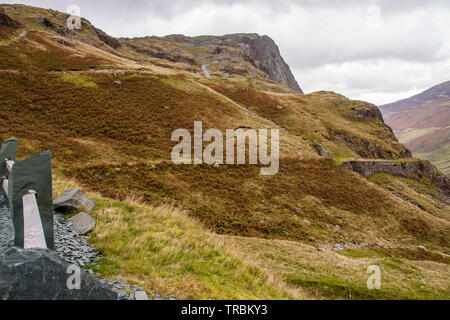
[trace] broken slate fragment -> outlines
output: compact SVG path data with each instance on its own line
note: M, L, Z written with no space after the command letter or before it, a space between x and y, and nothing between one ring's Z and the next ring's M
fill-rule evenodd
M64 194L53 202L54 206L54 210L63 213L69 213L75 210L80 209L90 212L98 205L94 200L89 199L85 193L81 190L77 189L68 189Z
M117 294L110 288L97 279L80 270L80 284L79 289L71 288L68 284L69 270L69 264L61 258L54 252L50 250L34 249L25 250L17 247L13 247L6 252L5 257L0 264L0 300L117 300Z
M136 291L134 294L135 300L149 300L149 299L145 291Z
M87 213L83 212L80 213L68 219L72 224L75 229L81 234L84 235L92 231L95 227L96 223L94 219Z

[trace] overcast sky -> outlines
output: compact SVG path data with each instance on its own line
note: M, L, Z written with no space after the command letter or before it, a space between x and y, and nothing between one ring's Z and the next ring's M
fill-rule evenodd
M19 1L4 1L4 3L22 3L66 12L68 5L79 5L82 16L109 34L116 37L131 37L153 35L161 36L169 34L202 35L220 35L232 33L254 32L268 35L275 40L303 90L307 93L319 90L331 90L345 95L350 98L365 100L377 104L389 103L410 96L442 82L450 80L450 0L295 0L188 0L184 1L170 0L130 0L126 1L112 0L51 0Z

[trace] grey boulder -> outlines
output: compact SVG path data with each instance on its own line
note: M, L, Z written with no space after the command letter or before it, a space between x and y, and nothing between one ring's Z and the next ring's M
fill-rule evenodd
M85 193L81 190L77 189L68 189L62 196L53 201L54 206L54 210L63 213L69 213L77 209L81 209L90 212L96 208L97 204L94 200L89 199Z
M83 212L80 213L74 216L69 219L68 220L72 222L73 227L81 234L84 235L90 232L95 228L96 224L95 220L87 213Z
M96 279L84 272L80 272L80 284L79 289L69 289L68 280L73 275L69 272L69 264L57 256L55 252L45 249L33 249L25 250L17 247L13 247L7 251L5 256L0 265L0 300L117 300L117 294L108 287Z

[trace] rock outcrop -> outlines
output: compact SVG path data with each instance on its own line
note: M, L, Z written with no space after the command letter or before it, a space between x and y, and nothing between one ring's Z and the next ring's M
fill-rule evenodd
M9 28L16 29L21 27L21 24L8 16L5 12L3 8L0 8L0 26Z
M0 300L117 300L117 294L108 287L96 279L82 271L80 273L80 283L79 287L72 287L68 286L69 278L71 274L68 263L56 255L54 251L39 249L32 249L26 250L14 247L7 251L3 260L0 266Z
M398 153L397 155L394 151L387 150L380 145L362 138L350 135L343 132L340 132L332 129L330 131L331 135L340 139L352 150L362 158L383 159L411 158L412 156L411 152L402 144L398 143L394 135L388 138L391 143L392 148L396 150Z
M418 160L416 161L397 162L393 161L353 161L347 162L342 165L343 167L358 173L364 177L368 178L375 174L382 173L388 174L399 177L413 179L419 181L424 177L435 183L438 188L446 195L450 195L450 179L444 175L442 175L428 160Z
M264 35L253 38L247 37L236 38L241 42L248 45L247 53L251 60L257 68L268 74L269 78L277 82L278 83L290 88L296 92L303 93L303 92L295 79L289 67L281 56L279 49L275 42L268 36Z
M77 209L81 209L90 212L94 209L97 205L95 201L88 198L86 194L82 190L74 189L68 189L64 194L53 202L54 206L54 210L63 213L69 213Z
M113 49L117 49L120 45L120 44L119 40L108 35L100 29L93 27L94 30L97 35L98 35L99 39L107 45L113 48Z
M288 65L284 60L276 43L267 35L261 36L257 34L232 34L221 36L209 36L189 37L181 35L171 35L163 38L149 37L120 40L122 45L140 54L144 54L155 58L167 60L171 62L186 63L196 67L214 63L216 70L213 75L220 77L228 77L239 76L256 79L264 78L285 86L299 93L303 93Z

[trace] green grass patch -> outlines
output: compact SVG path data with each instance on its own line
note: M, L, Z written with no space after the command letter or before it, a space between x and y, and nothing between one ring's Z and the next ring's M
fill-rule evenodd
M385 289L375 290L369 290L365 283L352 283L333 276L311 276L302 274L294 273L285 276L285 281L292 285L299 286L307 290L311 294L317 298L324 297L328 299L380 300L402 299L406 297L402 295L396 290L389 290Z
M383 258L387 257L394 258L401 258L416 261L430 261L447 264L450 264L450 258L441 254L429 251L426 251L418 249L396 248L391 249L379 248L353 248L349 249L346 249L337 253L352 258Z
M75 74L63 74L61 77L63 81L72 83L73 84L78 87L95 88L99 87L98 86L95 82L93 82L91 78L85 75Z

